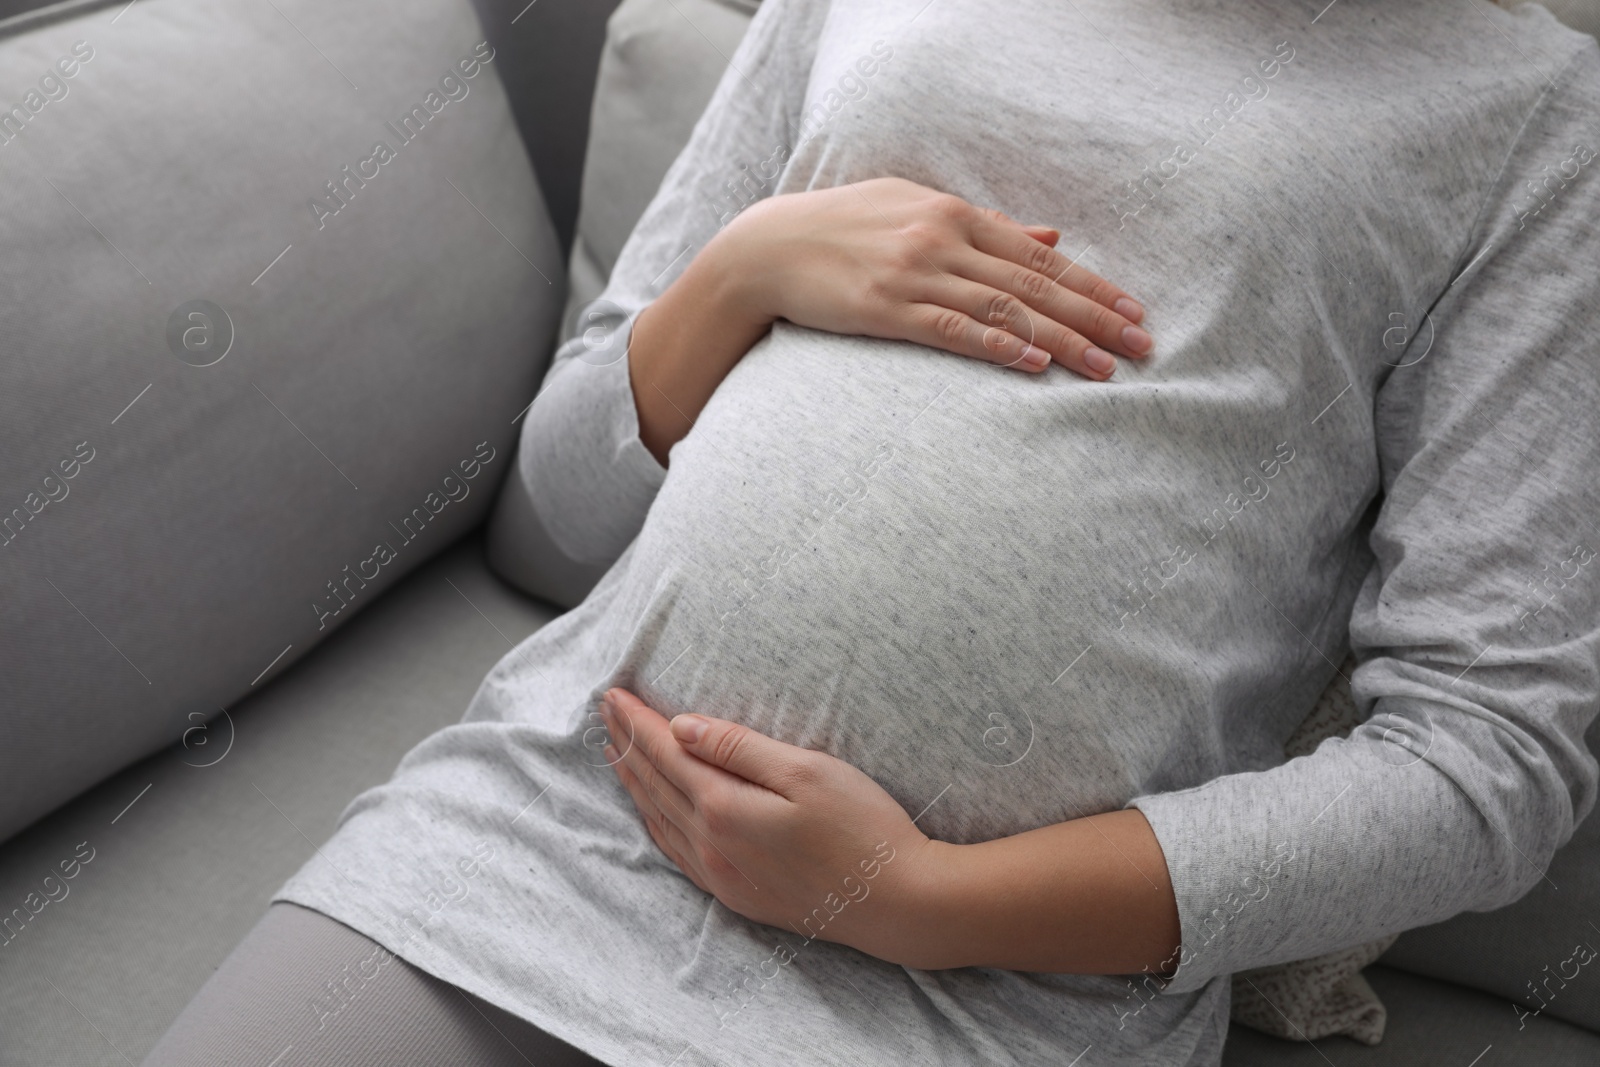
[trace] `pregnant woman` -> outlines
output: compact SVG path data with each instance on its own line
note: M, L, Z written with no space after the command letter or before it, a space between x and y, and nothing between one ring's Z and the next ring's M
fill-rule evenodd
M705 113L528 416L519 468L548 533L571 556L616 562L584 604L527 639L489 674L462 721L416 746L386 785L367 791L153 1052L149 1064L273 1064L1217 1064L1227 1028L1230 972L1326 952L1519 897L1596 801L1596 765L1581 739L1600 698L1596 433L1600 49L1531 6L1511 15L1475 0L1177 3L1155 0L765 0ZM1363 727L1286 764L1282 748L1350 649Z

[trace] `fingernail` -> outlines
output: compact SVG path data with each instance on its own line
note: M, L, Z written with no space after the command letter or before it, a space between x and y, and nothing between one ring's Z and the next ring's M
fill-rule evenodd
M1109 374L1115 369L1115 360L1113 356L1101 350L1091 347L1085 351L1084 360L1089 368L1100 374Z
M1141 355L1149 353L1153 347L1153 338L1145 331L1135 326L1127 326L1122 330L1121 337L1123 342L1130 350Z
M618 756L616 748L612 744L608 744L603 748L603 753L607 763L615 766L618 762Z
M1032 369L1040 369L1046 366L1050 360L1049 354L1029 344L1020 360L1021 364Z
M699 740L706 728L707 724L706 720L696 715L690 714L683 714L672 718L670 726L675 737L682 742L691 744Z
M1114 302L1113 309L1125 318L1133 322L1141 321L1145 312L1144 308L1137 302L1127 297L1123 297Z

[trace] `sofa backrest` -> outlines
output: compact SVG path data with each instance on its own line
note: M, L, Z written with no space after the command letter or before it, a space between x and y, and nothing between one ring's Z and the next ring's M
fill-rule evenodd
M481 522L512 456L515 416L533 395L556 327L564 281L561 256L498 75L503 63L466 0L279 0L274 4L147 0L135 4L73 3L0 23L0 563L0 700L6 731L0 751L0 839L114 771L181 738L288 666L410 570Z

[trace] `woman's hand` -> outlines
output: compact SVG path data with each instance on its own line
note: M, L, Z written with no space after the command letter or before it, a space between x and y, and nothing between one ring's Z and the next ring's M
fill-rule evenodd
M765 198L747 208L708 242L667 289L634 319L626 353L642 443L663 467L721 381L779 317L819 330L911 341L1022 370L1040 372L1052 361L1093 379L1109 378L1116 364L1110 352L1135 357L1149 354L1154 342L1137 324L1145 312L1127 293L1055 252L1057 230L1018 224L1002 214L900 178L879 178L843 186Z
M1047 227L1021 225L1003 214L901 178L890 177L766 198L748 207L718 236L730 247L749 302L764 316L831 332L908 340L1006 366L1039 372L1052 360L1091 379L1105 380L1116 368L1112 353L1140 359L1154 349L1150 335L1137 326L1144 309L1120 289L1053 250L1060 233Z
M699 887L744 917L814 938L846 944L893 963L913 959L918 951L913 905L923 897L930 843L896 801L858 769L824 753L788 745L736 724L695 715L679 715L670 722L625 690L611 689L600 708L613 743L605 752L659 848Z
M1161 845L1138 808L1115 810L965 846L929 839L885 791L859 770L824 753L791 746L734 723L690 714L667 720L622 689L611 689L600 708L613 743L606 753L657 845L700 888L748 919L846 945L889 962L923 970L978 966L1025 971L1091 974L1169 973L1177 960L1181 921Z

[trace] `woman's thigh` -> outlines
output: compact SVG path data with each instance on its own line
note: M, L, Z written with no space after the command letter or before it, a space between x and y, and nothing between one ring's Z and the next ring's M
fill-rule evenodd
M364 936L319 913L290 904L275 903L219 967L152 1050L143 1067L214 1067L219 1064L247 1064L262 1067L454 1067L467 1063L487 1067L604 1067L601 1063L530 1024L413 967Z

